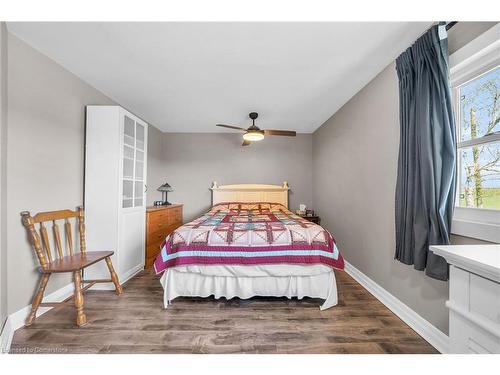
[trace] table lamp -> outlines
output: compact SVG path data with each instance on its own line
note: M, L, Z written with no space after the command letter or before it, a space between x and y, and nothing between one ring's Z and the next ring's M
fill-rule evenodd
M163 201L162 205L170 205L172 204L167 201L167 193L173 191L173 189L166 181L164 184L160 186L157 190L162 192L162 201Z

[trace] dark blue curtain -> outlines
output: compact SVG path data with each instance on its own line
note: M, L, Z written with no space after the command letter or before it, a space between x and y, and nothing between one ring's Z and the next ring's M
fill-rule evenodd
M447 37L444 25L437 25L432 28L396 59L396 67L399 80L400 112L400 140L396 194L396 249L395 258L406 264L413 264L416 270L425 270L427 275L440 280L448 280L448 267L444 259L429 251L429 245L449 244L450 230L454 205L456 170L456 148L455 127L449 77Z

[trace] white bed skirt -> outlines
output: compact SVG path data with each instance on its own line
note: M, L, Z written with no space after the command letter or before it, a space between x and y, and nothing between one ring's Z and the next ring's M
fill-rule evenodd
M246 299L256 296L281 297L297 297L301 299L305 297L319 298L325 300L319 309L324 310L336 305L338 301L336 279L333 271L309 276L282 276L240 277L204 275L199 273L185 272L180 272L173 268L168 268L161 277L161 283L164 289L164 307L166 308L175 297L207 297L212 295L217 299L224 297L228 299L235 297Z

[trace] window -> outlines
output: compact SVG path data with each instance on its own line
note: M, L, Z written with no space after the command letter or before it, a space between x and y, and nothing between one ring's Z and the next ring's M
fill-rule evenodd
M500 67L497 67L457 87L455 96L458 137L458 193L457 206L464 207L495 209L500 210Z
M451 231L455 234L500 243L500 41L497 36L500 31L500 23L450 56L450 75L454 99L457 133L457 189L456 204Z

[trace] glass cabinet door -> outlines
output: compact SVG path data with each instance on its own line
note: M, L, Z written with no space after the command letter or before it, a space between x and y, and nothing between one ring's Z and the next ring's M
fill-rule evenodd
M143 206L144 202L145 185L144 178L144 162L145 154L144 156L145 136L145 129L143 125L137 122L136 123L136 141L135 158L134 191L134 207L139 207Z
M145 170L145 126L142 124L125 115L124 120L123 145L123 159L122 204L122 208L141 207L145 205L145 201L144 197L145 191L145 184L144 180Z

